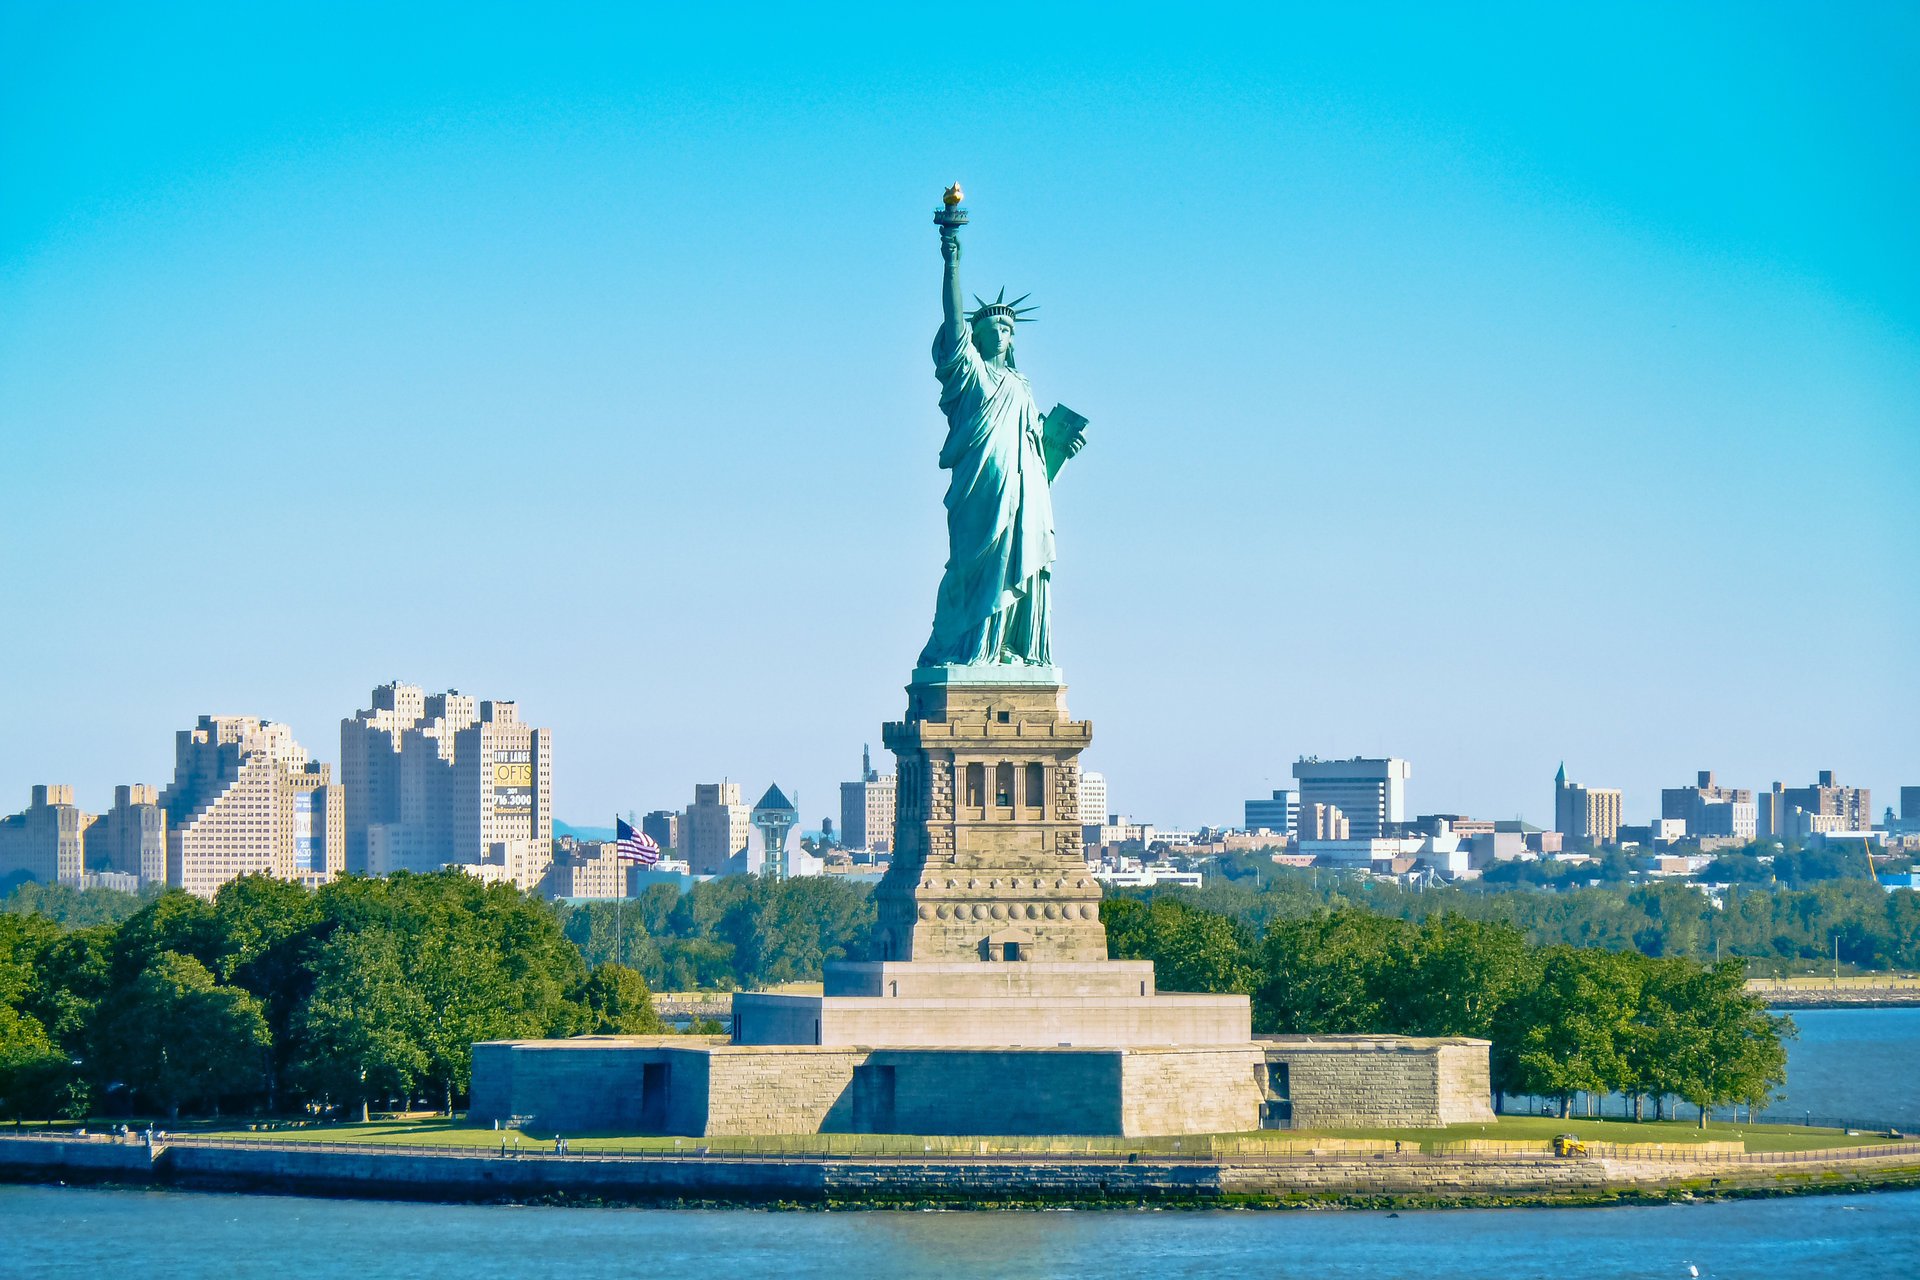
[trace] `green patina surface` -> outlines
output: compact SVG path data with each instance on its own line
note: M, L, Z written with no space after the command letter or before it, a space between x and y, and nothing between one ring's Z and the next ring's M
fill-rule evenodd
M1051 668L1050 574L1056 548L1050 482L1084 444L1086 419L1061 405L1043 416L1014 357L1015 327L1031 309L1004 301L1004 293L968 312L960 282L962 211L952 210L939 220L944 271L942 294L943 319L932 349L942 409L948 425L938 464L951 475L945 500L950 550L938 591L932 631L918 664L922 669L983 667L1007 673L1025 667Z

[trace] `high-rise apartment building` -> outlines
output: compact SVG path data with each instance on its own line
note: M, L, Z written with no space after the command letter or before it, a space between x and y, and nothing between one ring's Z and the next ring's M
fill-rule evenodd
M1841 831L1863 831L1872 829L1872 816L1869 789L1843 786L1835 783L1833 771L1819 771L1817 783L1809 787L1789 788L1776 780L1769 791L1760 793L1756 801L1757 814L1756 835L1761 838L1779 840L1804 838L1808 833L1824 834ZM1908 789L1916 792L1916 800L1920 802L1920 788L1903 788L1903 806Z
M1082 825L1106 825L1110 812L1110 807L1107 780L1102 772L1082 770L1078 776L1078 795L1079 819Z
M1729 837L1747 840L1755 839L1757 823L1757 807L1751 789L1718 787L1711 771L1699 771L1695 787L1662 788L1662 818L1683 821L1689 837Z
M1622 819L1623 793L1617 789L1591 788L1569 782L1562 763L1555 777L1555 830L1562 834L1566 847L1575 849L1585 846L1602 846L1616 843Z
M717 876L758 870L751 846L751 808L742 803L738 784L724 782L719 784L696 784L694 802L685 812L682 819L683 854L694 876Z
M481 701L478 721L458 733L452 813L454 862L501 861L526 868L513 878L522 889L531 889L544 874L552 855L552 731L520 723L514 702Z
M1338 808L1348 821L1352 840L1370 840L1384 836L1388 825L1406 821L1404 784L1410 776L1410 763L1396 758L1355 758L1329 762L1310 757L1296 761L1291 773L1299 783L1297 803L1303 816L1310 805L1319 804Z
M429 871L449 865L507 867L502 876L525 889L536 886L552 860L552 731L521 723L513 702L484 700L458 693L427 694L419 686L391 683L372 690L369 708L342 722L342 774L346 796L345 829L348 869L378 875L400 870Z
M41 784L31 787L29 808L20 813L0 819L0 879L20 873L35 881L80 887L85 869L85 836L95 819L74 806L72 786L63 784Z
M258 874L317 883L344 862L344 849L326 845L328 834L344 835L344 824L328 821L326 814L340 804L340 788L331 782L326 767L310 761L287 726L250 717L201 716L196 727L177 733L175 780L159 798L167 823L167 884L209 898L223 884L242 875ZM318 833L309 830L306 869L300 866L298 813L304 805L311 817L316 808L320 815Z
M896 800L896 778L893 774L881 775L872 766L869 749L864 746L860 781L841 783L841 843L848 848L885 852L891 852Z
M1821 770L1817 776L1817 782L1812 786L1785 789L1785 801L1790 811L1795 808L1802 809L1812 816L1839 818L1839 830L1858 831L1871 830L1873 818L1869 790L1837 784L1833 770Z
M160 807L158 789L146 783L116 786L114 805L88 828L84 839L89 870L103 870L136 877L139 888L166 884L167 848L165 811Z
M1268 800L1247 800L1244 805L1244 829L1249 832L1264 830L1290 837L1299 834L1299 792L1288 790L1274 790Z

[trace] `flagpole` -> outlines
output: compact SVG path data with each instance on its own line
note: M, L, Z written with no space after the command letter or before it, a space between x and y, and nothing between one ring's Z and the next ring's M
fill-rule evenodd
M624 946L623 913L627 885L625 863L621 857L617 838L620 819L616 815L616 866L619 871L619 879L616 901L616 938L617 962L624 965Z

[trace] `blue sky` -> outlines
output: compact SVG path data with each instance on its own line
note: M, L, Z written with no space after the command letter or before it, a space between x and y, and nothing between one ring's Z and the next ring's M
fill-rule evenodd
M1057 485L1056 648L1118 808L1167 825L1231 821L1302 753L1406 756L1414 809L1549 820L1552 772L1626 789L1630 819L1700 767L1756 788L1831 767L1887 803L1920 777L1920 235L1920 10L1888 5L884 8L653 14L564 6L52 6L0 6L0 665L10 730L0 737L0 812L38 781L70 781L98 809L116 782L168 780L174 731L204 712L282 718L322 760L338 758L338 723L387 678L513 699L556 735L558 813L577 823L686 801L697 779L795 788L812 826L901 701L944 557L932 339L940 263L929 213L947 180L968 188L967 286L1036 293L1019 354L1038 396L1089 416L1089 445Z

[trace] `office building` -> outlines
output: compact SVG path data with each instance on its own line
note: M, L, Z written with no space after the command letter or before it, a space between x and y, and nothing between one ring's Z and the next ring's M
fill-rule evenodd
M1757 807L1751 789L1718 787L1711 771L1699 771L1695 786L1662 789L1661 819L1684 822L1686 834L1692 837L1719 837L1747 840L1755 839L1757 824Z
M317 883L344 860L344 849L326 845L330 833L343 834L345 824L328 816L339 801L339 789L330 783L327 767L311 762L287 726L251 717L201 717L194 728L177 732L175 779L159 798L167 826L167 884L209 898L226 882L249 873ZM305 868L297 845L302 792L310 819L318 812L317 830L310 825Z
M1296 761L1291 774L1299 782L1298 802L1303 821L1309 806L1317 804L1339 809L1349 825L1352 839L1369 840L1384 836L1389 825L1406 821L1404 786L1411 773L1409 762L1394 758L1355 758L1328 762L1310 757Z
M1568 782L1563 762L1555 776L1555 830L1561 834L1567 848L1597 847L1616 843L1622 820L1623 796L1618 789L1592 788Z
M1264 830L1288 837L1294 837L1298 834L1299 793L1291 790L1274 790L1268 800L1249 800L1244 803L1244 830L1249 833Z
M1110 812L1107 780L1102 772L1082 770L1079 774L1077 787L1079 819L1083 826L1106 824Z
M727 781L717 784L696 784L694 801L682 817L683 854L695 876L715 876L744 873L759 870L751 848L751 808L741 802L739 785Z
M72 786L63 784L41 784L32 786L29 805L23 812L0 819L0 880L20 874L36 882L80 887L85 870L85 835L95 819L74 806Z
M133 877L137 888L166 884L167 847L165 813L159 803L159 791L149 784L118 785L113 807L97 819L85 832L86 859L89 870Z
M403 870L426 872L450 865L507 868L497 873L524 889L535 888L550 865L552 837L552 731L522 723L514 702L478 699L455 691L428 695L419 686L391 683L372 690L369 708L342 722L342 775L344 790L347 869L377 875Z
M896 799L896 778L893 774L881 775L872 767L869 749L864 745L860 781L841 783L841 843L848 849L890 852L892 847Z

